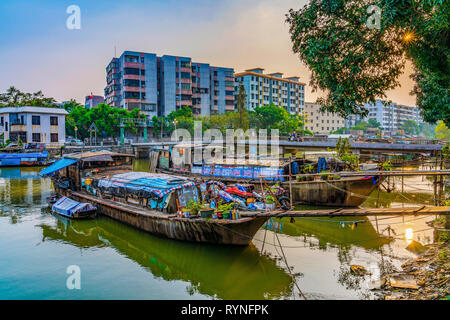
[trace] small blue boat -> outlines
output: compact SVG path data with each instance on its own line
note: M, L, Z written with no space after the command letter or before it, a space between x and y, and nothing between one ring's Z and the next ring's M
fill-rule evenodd
M83 219L92 218L96 216L97 208L89 203L81 203L67 197L63 196L56 201L52 206L52 211L60 215L73 219Z
M40 166L45 165L48 155L47 151L43 152L33 153L0 153L0 166Z

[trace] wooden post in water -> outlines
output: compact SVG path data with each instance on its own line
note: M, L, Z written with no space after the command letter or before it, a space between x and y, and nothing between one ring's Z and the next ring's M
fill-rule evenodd
M292 171L291 167L292 163L292 155L290 156L289 165L289 181L290 203L290 209L293 209L293 201L292 184Z
M434 196L434 205L436 206L438 205L437 192L437 176L434 176L433 186ZM434 168L437 169L437 154L435 154L435 164Z

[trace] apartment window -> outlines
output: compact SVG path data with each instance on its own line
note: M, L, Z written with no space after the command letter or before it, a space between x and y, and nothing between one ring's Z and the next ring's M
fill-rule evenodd
M191 90L191 84L181 83L181 90Z
M54 116L51 116L50 119L50 125L53 126L57 126L58 124L58 117Z
M145 81L141 81L133 79L124 79L124 86L137 87L139 87L140 84L140 82L142 87L145 87Z
M187 72L181 72L181 78L184 79L189 79L191 78L191 74Z
M0 125L3 126L4 124L4 117L2 117L4 116L0 117Z
M137 59L140 59L136 56L131 56L127 55L126 57L125 55L125 62L139 63L138 62L140 61Z
M145 75L145 70L141 70L137 68L124 68L124 74L127 75L137 75L142 74L140 75Z
M41 134L39 133L32 133L32 142L40 143L41 141Z
M51 133L51 142L58 142L58 134L56 133Z
M40 116L32 116L32 125L40 125Z

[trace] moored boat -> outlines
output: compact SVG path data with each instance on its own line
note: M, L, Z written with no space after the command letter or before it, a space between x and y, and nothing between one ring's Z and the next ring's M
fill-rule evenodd
M84 203L78 202L74 200L64 196L60 197L52 206L52 212L63 216L68 218L75 219L85 219L92 218L96 216L97 208L89 203Z
M45 152L29 153L0 153L0 167L23 166L41 166L47 164L48 153L46 150Z
M333 167L333 173L329 173L332 178L323 180L320 174L318 159L321 153L312 153L311 157L305 156L299 159L272 161L274 160L258 161L259 165L252 164L244 159L236 160L236 164L228 164L224 161L211 164L186 164L184 168L174 166L170 152L164 150L157 150L158 158L153 169L157 172L189 176L201 180L207 180L214 179L225 182L249 183L254 184L257 189L263 184L277 183L287 190L292 190L292 201L296 203L322 206L345 207L356 207L362 204L379 185L384 178L376 175L364 177L344 177L343 164L332 157L328 166L326 160L322 156L323 170ZM310 171L304 177L299 169L308 166ZM297 176L308 181L298 181L294 178ZM294 181L288 181L290 172Z
M342 177L337 180L324 180L306 181L292 182L292 194L291 196L293 201L304 204L329 206L344 207L356 207L362 204L374 190L378 187L382 180L381 176L370 176L366 177ZM289 184L283 183L284 187L289 188Z
M209 218L180 216L181 210L186 209L190 201L198 201L202 196L200 184L185 177L170 175L131 171L131 166L132 155L115 154L104 151L67 155L51 166L40 172L44 175L51 175L56 192L60 195L65 196L80 202L87 202L96 206L99 213L140 229L154 234L177 240L218 244L237 245L248 245L255 234L268 218L264 217L254 217L227 219L213 219Z

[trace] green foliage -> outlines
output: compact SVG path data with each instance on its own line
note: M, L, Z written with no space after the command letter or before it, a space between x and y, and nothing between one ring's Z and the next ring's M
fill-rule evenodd
M251 122L252 127L259 129L268 129L266 130L278 129L280 135L290 135L294 131L302 133L308 135L314 135L311 131L304 129L305 123L303 116L290 114L285 108L276 106L272 103L268 105L255 107L253 111L250 112Z
M450 158L450 142L448 142L443 146L442 150L442 154L445 159Z
M192 200L189 200L188 204L187 204L186 208L190 209L191 215L197 215L200 210L202 209L202 205L201 204L196 202Z
M244 131L249 129L250 124L248 111L246 107L246 93L244 87L242 83L240 83L237 98L236 96L237 109L237 113L238 115L235 128L236 127L237 128L243 129Z
M337 153L338 160L339 159L345 163L345 165L346 169L355 170L353 171L358 170L359 164L359 159L358 155L355 155L350 152L351 144L348 138L343 139L339 138L335 148L335 152Z
M334 134L344 134L346 132L346 128L344 127L340 128L337 130L330 133Z
M431 124L424 122L423 122L419 124L419 128L421 135L422 133L424 137L428 139L434 139L435 137L435 130L436 126L435 124Z
M126 119L141 118L145 118L145 115L140 114L138 109L134 109L130 111L120 108L112 107L103 103L96 107L88 109L84 106L79 104L72 106L72 110L66 118L66 131L67 135L75 136L75 127L77 127L77 137L83 139L89 137L89 128L93 122L95 123L101 135L112 137L114 138L120 135L120 120L121 118L125 119L125 131L136 133L137 129L135 125L132 121L126 121Z
M28 93L22 92L18 89L13 86L11 86L6 92L0 95L0 107L13 107L28 106L51 107L58 108L58 107L54 98L48 98L43 95L42 91L38 91L34 93Z
M382 165L382 170L385 171L391 171L393 170L393 166L390 160L385 161Z
M407 120L402 124L401 128L406 134L411 135L418 135L420 131L420 128L418 124L413 120Z
M265 200L266 204L271 204L275 203L275 198L271 195L267 195Z
M450 130L443 121L439 121L439 122L435 129L435 138L441 140L450 140Z
M380 128L381 126L381 125L377 120L373 119L369 119L367 123L369 128Z
M323 110L338 113L345 118L350 114L368 115L368 110L362 106L369 102L374 103L377 98L386 98L386 92L397 87L407 59L413 62L415 72L412 78L415 82L414 92L417 97L417 105L421 110L425 121L432 123L441 120L450 125L450 101L448 88L450 87L449 42L450 1L382 0L374 2L370 0L312 0L298 12L291 9L285 18L290 26L290 33L294 52L300 55L300 59L312 70L311 85L313 89L320 89L328 92L326 97L318 100ZM369 29L366 23L371 14L367 14L367 8L373 4L381 8L380 28Z

